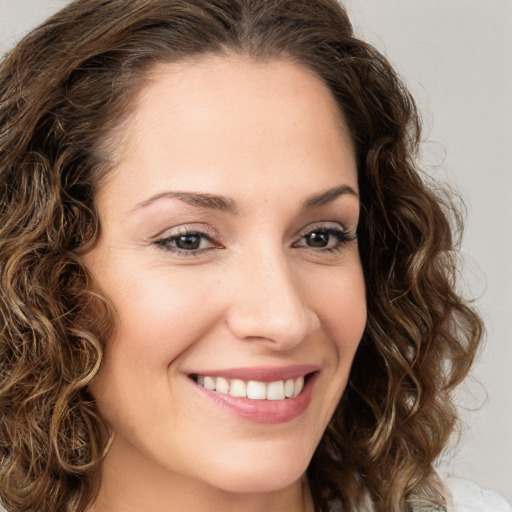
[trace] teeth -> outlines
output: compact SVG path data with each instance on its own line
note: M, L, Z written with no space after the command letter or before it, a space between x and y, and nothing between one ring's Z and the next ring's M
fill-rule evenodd
M285 396L288 398L293 397L294 395L295 382L294 379L288 379L285 383L284 388Z
M202 385L207 389L211 390L215 390L216 388L215 379L211 377L207 377L207 376L203 378L203 383Z
M222 394L228 394L234 397L242 397L257 400L282 400L295 397L303 391L304 383L304 377L300 377L296 379L281 380L267 383L256 381L245 381L238 379L228 379L221 377L212 377L199 375L196 380L197 384L209 390L216 391Z
M216 389L219 393L226 394L229 392L230 387L230 383L228 380L221 377L218 377L215 382L215 385Z
M282 400L285 398L284 385L284 381L275 381L277 382L272 382L267 385L266 398L269 400Z
M254 399L266 399L266 384L262 382L253 381L249 381L247 385L247 398Z
M229 394L235 397L246 397L247 395L247 386L245 382L241 380L237 379L233 379L231 382L230 388L229 390Z
M304 386L304 377L300 377L295 380L294 389L294 396L298 395L302 390Z

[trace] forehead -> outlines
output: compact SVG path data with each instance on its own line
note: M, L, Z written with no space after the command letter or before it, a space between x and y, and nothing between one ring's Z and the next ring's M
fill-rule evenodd
M192 61L159 65L151 72L144 88L138 96L132 112L121 128L119 161L113 174L123 173L125 182L139 183L138 190L171 186L186 190L198 188L205 192L227 194L226 187L237 191L242 183L264 186L271 179L289 187L299 174L319 180L319 169L324 169L324 183L318 183L318 188L329 188L345 178L356 189L357 183L353 146L343 115L327 86L307 68L286 60L254 60L243 57L210 56Z

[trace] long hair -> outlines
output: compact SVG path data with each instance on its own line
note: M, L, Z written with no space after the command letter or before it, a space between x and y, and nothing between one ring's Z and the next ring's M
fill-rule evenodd
M361 199L361 216L358 235L367 291L368 321L345 392L307 470L317 512L328 510L337 502L346 511L404 512L419 504L443 506L444 499L433 465L452 432L457 417L451 393L469 370L481 336L481 320L456 290L456 253L462 221L447 199L426 185L414 163L420 139L420 121L413 99L383 55L355 36L345 10L334 0L77 0L26 36L3 60L0 75L0 498L10 512L84 512L98 490L102 457L108 444L108 433L88 389L101 364L104 344L115 328L115 316L109 303L95 289L81 256L96 244L101 228L93 197L113 163L115 132L129 112L150 71L159 63L181 61L199 56L241 54L254 59L288 59L312 70L329 88L347 120L356 151Z

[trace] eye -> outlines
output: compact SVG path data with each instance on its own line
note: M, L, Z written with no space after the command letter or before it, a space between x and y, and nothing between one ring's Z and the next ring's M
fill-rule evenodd
M212 238L212 237L203 232L182 230L181 232L173 235L167 236L156 241L155 244L166 250L182 254L190 254L199 253L210 248L219 247Z
M294 245L294 247L304 247L319 250L335 250L339 249L344 245L352 241L357 237L353 234L340 227L322 226L324 227L316 227L306 232Z

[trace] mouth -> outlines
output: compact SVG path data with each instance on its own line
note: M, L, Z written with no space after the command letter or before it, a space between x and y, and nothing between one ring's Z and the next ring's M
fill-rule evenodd
M320 372L320 366L307 364L283 367L277 368L269 367L244 368L220 370L206 370L200 373L188 373L189 380L202 397L208 401L246 421L254 422L260 424L270 424L285 423L299 417L307 410L312 398Z
M313 372L293 378L283 379L267 382L256 380L245 380L237 378L229 378L225 376L217 376L194 374L190 376L198 386L202 387L208 390L238 398L246 398L252 400L271 400L273 401L284 400L297 397L303 390L307 380L315 373Z

